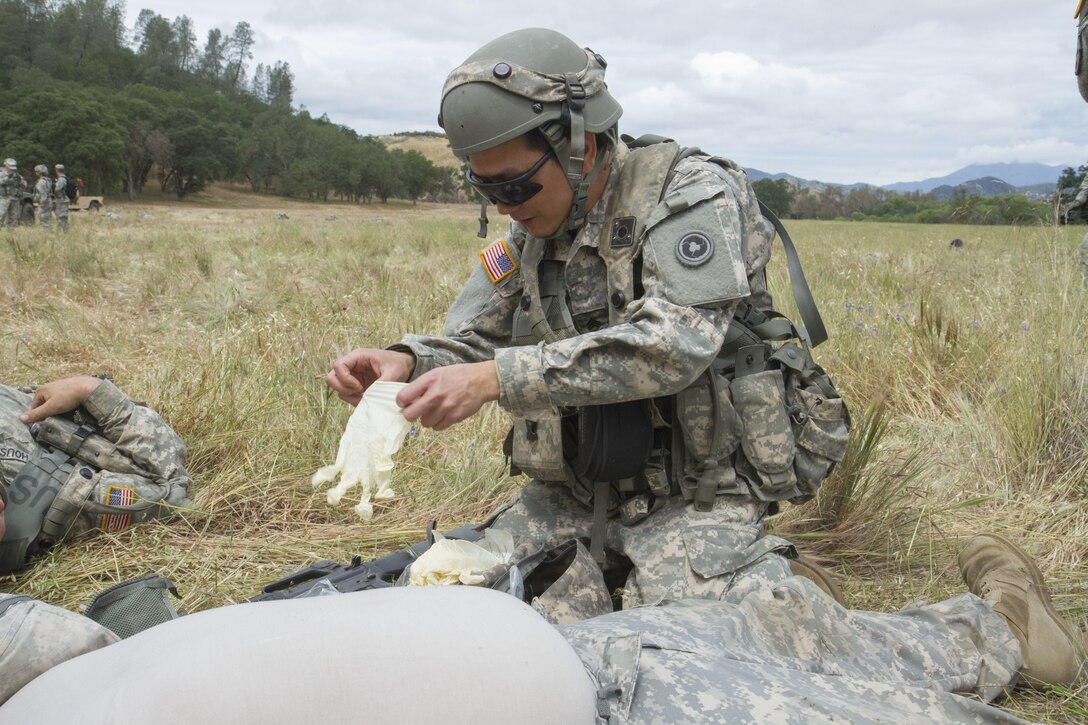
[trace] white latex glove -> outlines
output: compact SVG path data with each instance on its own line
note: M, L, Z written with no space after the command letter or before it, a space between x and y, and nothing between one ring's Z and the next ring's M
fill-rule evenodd
M330 505L339 503L344 493L357 484L361 484L362 490L361 502L353 508L363 519L368 520L374 515L370 498L383 499L395 496L390 484L393 466L392 455L398 451L411 425L403 416L395 401L397 393L407 384L403 383L379 381L369 387L348 422L334 464L320 468L311 478L314 488L333 482L339 474L340 482L326 493Z
M483 583L484 579L482 574L501 564L509 563L514 550L512 534L508 531L488 529L480 541L472 542L445 538L436 533L436 542L411 564L408 583L412 586L436 586L458 584L473 585Z

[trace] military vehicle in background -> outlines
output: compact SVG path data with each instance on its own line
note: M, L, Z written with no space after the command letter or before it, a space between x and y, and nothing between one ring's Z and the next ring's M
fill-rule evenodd
M69 212L84 211L99 212L105 205L104 196L85 196L77 190L83 187L82 179L76 179L77 185L76 199L69 201ZM37 204L33 190L33 184L28 184L22 193L20 221L22 224L31 225L35 224Z

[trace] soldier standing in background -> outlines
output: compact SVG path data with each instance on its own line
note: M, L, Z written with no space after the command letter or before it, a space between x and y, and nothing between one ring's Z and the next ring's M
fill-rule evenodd
M34 167L38 177L35 187L35 196L38 206L38 213L42 228L46 230L50 229L54 209L53 194L53 184L48 176L48 166L41 164Z
M0 226L13 228L17 226L21 212L21 193L26 181L18 174L16 159L8 158L4 161L3 167L0 171Z
M69 204L70 200L67 191L68 180L66 174L65 166L62 164L55 164L56 179L53 196L54 202L54 209L60 229L67 232L69 225Z

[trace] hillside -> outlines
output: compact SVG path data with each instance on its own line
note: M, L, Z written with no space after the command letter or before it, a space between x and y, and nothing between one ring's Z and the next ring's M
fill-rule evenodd
M389 150L415 151L420 153L430 162L437 167L445 167L460 171L461 163L451 152L447 141L444 135L429 134L398 134L376 137Z
M133 28L126 27L122 0L37 2L12 0L0 3L0 25L12 41L0 46L0 149L29 171L37 164L65 163L70 175L86 180L85 192L115 198L124 193L133 202L153 186L180 199L199 192L213 182L245 183L253 192L316 201L343 199L366 202L391 198L449 200L459 197L448 153L439 167L414 150L410 139L394 149L358 131L294 105L294 73L285 61L250 66L258 33L248 22L239 21L229 33L214 28L201 47L188 17L167 18L149 9L141 12Z

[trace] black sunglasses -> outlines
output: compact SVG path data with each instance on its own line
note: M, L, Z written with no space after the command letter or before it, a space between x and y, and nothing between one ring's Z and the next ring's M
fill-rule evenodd
M485 198L491 203L515 206L524 203L534 196L544 187L540 184L530 180L554 154L554 150L549 150L526 172L512 179L495 182L484 181L475 175L469 168L466 172L466 177L469 183Z

